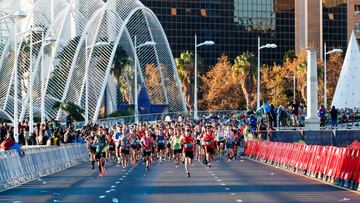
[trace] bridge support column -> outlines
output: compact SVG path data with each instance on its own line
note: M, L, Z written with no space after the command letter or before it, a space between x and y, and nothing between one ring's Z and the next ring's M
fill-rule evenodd
M308 49L307 50L307 101L307 116L305 119L305 130L320 130L320 120L318 116L318 83L317 74L316 49L314 48L310 48Z

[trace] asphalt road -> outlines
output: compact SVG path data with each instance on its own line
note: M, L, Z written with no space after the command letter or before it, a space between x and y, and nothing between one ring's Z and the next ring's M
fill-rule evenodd
M228 163L224 161L213 163L213 166L209 169L196 160L191 170L191 178L186 178L183 165L176 169L174 164L169 161L154 166L150 171L146 171L144 165L139 165L124 172L115 163L107 167L107 174L102 178L97 178L97 170L91 170L88 162L28 183L16 188L0 193L0 203L11 202L11 203L30 202L117 202L136 203L149 202L180 203L201 202L207 203L240 202L323 202L360 202L360 193L352 192L321 183L317 181L293 174L249 160L236 160Z

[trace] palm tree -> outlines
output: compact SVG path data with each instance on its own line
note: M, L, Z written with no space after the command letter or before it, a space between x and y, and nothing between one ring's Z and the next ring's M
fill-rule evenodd
M188 109L191 110L193 107L193 89L194 91L192 79L193 80L194 60L194 54L188 51L185 51L180 54L180 57L175 59L176 66L177 70L181 83L181 87L184 93L185 101Z
M118 46L116 51L113 63L112 72L117 80L118 84L118 87L120 91L122 98L129 103L131 102L131 92L130 88L129 79L132 74L130 74L134 71L132 70L131 65L133 62L133 60L122 47Z
M53 109L60 109L66 112L72 119L72 120L79 121L83 121L84 119L83 115L82 114L84 113L84 109L83 109L79 106L72 102L66 101L64 102L57 102L53 105Z
M245 97L247 109L251 109L251 103L253 100L253 94L255 87L256 75L257 69L255 64L256 58L254 54L249 52L246 52L236 57L233 67L233 76L240 82L241 88Z
M194 81L194 61L195 55L191 52L187 50L181 53L179 58L175 58L175 61L177 70L181 83L182 90L184 93L185 100L188 110L190 110L193 108L194 84L193 79ZM198 70L203 70L203 59L198 56L197 59Z

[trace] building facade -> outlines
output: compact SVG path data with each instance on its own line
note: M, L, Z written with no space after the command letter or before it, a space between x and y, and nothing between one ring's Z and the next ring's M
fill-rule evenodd
M347 18L348 22L348 27L347 31L348 39L350 38L352 31L354 31L358 44L360 43L360 0L348 0L347 8L348 10L348 14Z
M295 40L295 35L294 12L295 14L294 0L201 0L197 1L191 0L141 0L145 5L152 9L159 19L166 33L175 57L179 56L182 51L187 50L194 51L194 35L198 35L198 42L200 43L206 40L212 40L216 43L214 46L202 47L197 50L201 58L205 59L205 66L214 64L219 56L223 53L227 54L232 59L244 51L257 52L257 44L258 36L261 36L261 44L274 43L278 45L277 50L266 49L262 50L261 61L267 63L271 63L275 60L281 62L285 52L294 48Z
M324 41L328 48L339 48L346 49L348 39L352 30L357 28L360 37L360 0L236 0L140 0L147 6L152 9L162 23L175 57L179 56L182 51L187 50L194 51L194 35L198 34L198 42L213 40L217 45L209 47L202 47L198 50L199 54L205 61L205 66L214 64L219 56L223 53L228 54L232 60L243 51L257 52L257 37L261 36L261 44L272 43L277 44L278 48L274 49L262 49L261 54L261 62L269 64L276 62L281 63L286 52L290 50L299 51L308 47L314 47L318 49L318 55L321 59ZM355 16L356 11L359 11Z

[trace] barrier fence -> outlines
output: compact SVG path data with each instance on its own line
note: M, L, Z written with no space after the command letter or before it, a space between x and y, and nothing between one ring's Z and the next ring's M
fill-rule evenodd
M360 190L359 184L360 180L360 149L354 149L341 147L329 146L310 145L274 142L249 140L246 144L244 154L251 158L274 166L283 168L297 173L320 179L327 182L355 190Z
M337 130L331 130L309 131L299 131L295 130L277 131L273 131L269 133L269 137L270 141L275 142L280 142L293 143L302 140L307 144L311 145L334 146L343 147L349 145L356 140L360 140L360 130L351 130L345 129L341 130L339 129Z
M68 144L63 146L33 147L24 149L25 153L25 157L21 158L16 150L5 151L0 153L0 191L2 191L27 182L53 173L70 167L78 164L88 158L88 153L84 144Z

